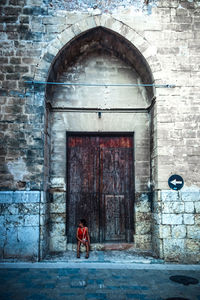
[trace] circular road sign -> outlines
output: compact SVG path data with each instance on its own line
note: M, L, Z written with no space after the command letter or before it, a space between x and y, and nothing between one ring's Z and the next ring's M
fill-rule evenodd
M175 190L179 190L183 187L184 183L184 181L182 177L178 175L174 174L176 175L169 176L171 177L168 180L168 184L171 189Z

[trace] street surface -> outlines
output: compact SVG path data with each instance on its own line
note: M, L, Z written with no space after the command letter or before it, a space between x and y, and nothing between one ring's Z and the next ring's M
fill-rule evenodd
M123 300L127 299L156 300L163 300L171 298L175 300L183 299L196 300L200 300L200 283L193 285L185 285L171 281L169 277L173 275L184 275L196 278L200 281L200 265L153 264L127 263L96 263L88 261L86 262L82 261L77 263L57 262L25 263L0 263L0 300L55 300L59 299L86 300Z

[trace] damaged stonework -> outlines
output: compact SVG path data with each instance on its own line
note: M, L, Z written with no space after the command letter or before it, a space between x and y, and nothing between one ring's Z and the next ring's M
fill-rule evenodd
M151 12L152 7L156 6L158 0L112 0L108 1L88 0L77 1L55 0L51 0L50 2L49 0L51 8L64 9L70 11L79 11L92 13L96 14L99 13L103 13L114 12L119 8L121 9L133 7L135 11L146 11Z
M29 174L27 169L26 164L22 158L17 158L19 159L15 161L11 161L7 163L8 168L9 172L13 175L15 181L22 181L25 176Z
M0 190L0 237L1 235L0 244L0 258L3 259L15 258L16 259L23 259L35 261L39 259L39 241L40 207L41 192L37 191L19 191L11 192L13 191L1 192Z

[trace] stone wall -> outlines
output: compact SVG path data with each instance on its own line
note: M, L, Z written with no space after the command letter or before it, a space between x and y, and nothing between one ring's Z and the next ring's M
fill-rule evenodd
M155 221L154 230L155 234L160 237L159 243L156 245L159 251L161 257L169 261L181 261L185 263L198 263L200 258L199 250L200 244L199 220L200 192L195 189L191 188L179 192L175 191L163 190L157 194L157 198L154 205L154 223Z
M35 195L50 188L49 175L50 164L49 155L51 130L49 126L48 116L49 106L45 107L45 85L32 85L24 84L25 79L47 81L53 63L63 47L83 32L99 26L107 28L122 36L141 52L141 63L146 60L156 84L174 84L176 88L156 88L156 102L151 113L151 170L149 187L153 194L153 221L151 225L152 239L150 243L159 256L167 260L177 260L187 262L196 262L199 254L199 177L199 110L200 82L199 58L200 0L187 0L129 1L129 3L118 1L114 8L114 1L109 1L110 6L101 7L91 1L74 2L75 6L69 7L62 1L22 0L2 0L0 4L0 80L1 84L0 95L1 114L0 177L0 201L3 205L3 222L7 222L7 230L3 227L2 241L4 258L12 256L9 247L15 243L11 233L14 227L19 234L15 233L17 254L24 245L21 233L24 229L24 237L30 228L22 209L22 220L19 216L20 206L13 195L20 195L22 200L24 193L35 191ZM51 198L44 196L40 200L42 204L40 212L40 238L31 239L27 237L27 243L37 245L38 252L24 253L24 257L38 257L48 251L52 220L50 213ZM167 182L170 175L178 172L184 179L185 185L181 192L170 191ZM139 196L144 205L139 207L144 223L149 213L150 204L145 197ZM9 221L11 210L16 221ZM65 200L61 197L60 202L62 207ZM28 202L34 201L27 198Z
M0 192L0 233L1 237L0 242L0 253L1 257L5 259L14 258L30 260L34 261L39 259L38 255L40 253L39 249L40 229L39 231L40 219L39 217L40 213L40 201L41 193L37 191L23 191L25 192L16 191L14 192L8 191L6 192Z

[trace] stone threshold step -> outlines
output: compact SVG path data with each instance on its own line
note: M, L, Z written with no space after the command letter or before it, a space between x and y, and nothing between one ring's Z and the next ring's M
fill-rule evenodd
M135 264L163 264L166 262L163 260L141 260L123 261L122 260L116 261L110 261L106 260L106 261L86 260L68 260L70 261L65 260L59 261L61 260L42 260L41 263L63 263L71 263L80 264L78 263L85 264L91 263L100 264Z
M27 268L34 269L76 269L114 269L118 270L121 269L125 270L129 269L138 270L177 270L188 271L186 270L195 271L200 271L200 265L188 265L168 263L157 264L146 264L138 263L132 264L128 263L121 264L123 263L87 263L89 262L83 263L77 263L55 262L37 262L33 263L23 262L17 262L13 263L9 262L5 263L0 263L0 269L9 269L7 268L16 269L23 269Z

